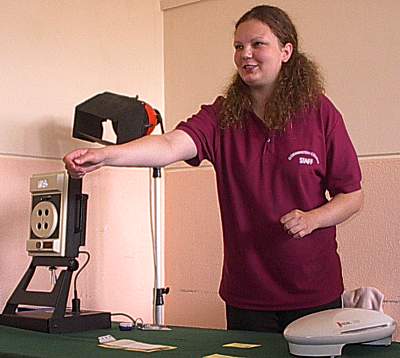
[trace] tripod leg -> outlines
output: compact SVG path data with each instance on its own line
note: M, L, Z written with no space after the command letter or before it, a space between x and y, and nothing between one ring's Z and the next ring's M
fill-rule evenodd
M31 263L31 264L19 283L18 285L9 299L3 311L4 314L13 314L15 313L18 306L21 302L21 298L25 295L26 295L26 290L35 272L36 268L36 266Z
M63 317L65 314L70 285L72 277L72 271L68 270L61 271L61 273L53 290L50 294L55 300L54 307L53 317L56 318Z

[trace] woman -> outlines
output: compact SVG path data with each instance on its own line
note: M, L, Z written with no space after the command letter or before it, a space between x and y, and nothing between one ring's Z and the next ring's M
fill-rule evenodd
M202 106L200 111L186 122L181 122L174 131L161 136L149 136L126 144L97 149L85 149L72 152L63 159L72 177L80 177L105 165L116 166L163 166L183 159L196 167L204 158L213 164L216 174L224 238L224 260L220 294L226 305L228 329L234 329L282 332L288 323L306 314L329 308L340 307L343 284L340 261L337 250L335 225L347 219L360 209L362 201L361 175L357 157L340 114L324 95L322 81L315 65L303 54L299 52L296 29L285 12L275 7L263 5L255 7L242 16L236 24L234 39L236 73L224 97L219 97L213 104ZM327 201L326 191L333 198Z

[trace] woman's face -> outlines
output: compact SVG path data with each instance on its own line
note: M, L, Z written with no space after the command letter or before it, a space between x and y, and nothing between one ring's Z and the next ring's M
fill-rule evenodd
M258 20L253 19L241 23L236 30L234 37L234 49L235 47L234 61L240 76L245 83L253 90L258 90L265 91L268 96L271 92L283 63L289 61L292 51L292 46L289 42L283 46L268 25Z

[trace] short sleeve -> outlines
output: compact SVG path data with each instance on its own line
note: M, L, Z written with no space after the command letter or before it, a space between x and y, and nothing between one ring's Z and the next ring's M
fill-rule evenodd
M222 97L218 97L212 105L202 105L200 111L184 122L179 123L176 128L185 132L191 137L195 144L197 149L197 156L186 161L190 165L198 167L203 160L208 160L214 164L215 162L215 153L217 145L219 132L218 119L222 103Z
M328 128L326 140L327 148L327 186L329 193L333 196L339 193L349 193L361 189L361 171L356 152L346 128L344 121L341 115L329 101L330 107L327 114L330 118L331 126Z

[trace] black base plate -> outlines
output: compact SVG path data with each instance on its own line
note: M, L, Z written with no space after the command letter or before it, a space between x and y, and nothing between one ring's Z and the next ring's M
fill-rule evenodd
M83 311L78 314L67 312L64 317L56 318L52 317L53 313L54 312L41 310L33 310L29 311L24 311L13 314L0 314L0 325L4 325L24 329L49 333L65 333L85 331L90 330L111 328L111 314L108 312Z

